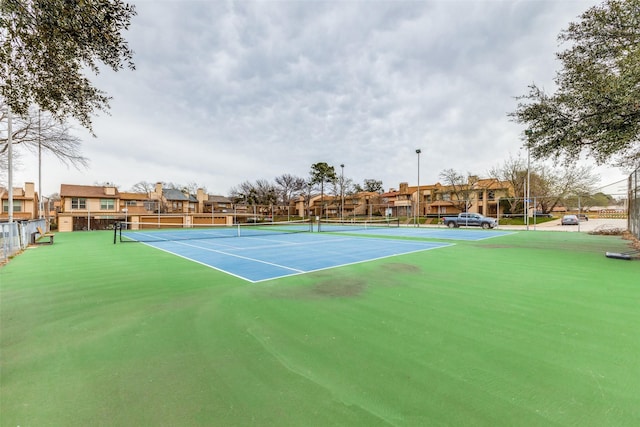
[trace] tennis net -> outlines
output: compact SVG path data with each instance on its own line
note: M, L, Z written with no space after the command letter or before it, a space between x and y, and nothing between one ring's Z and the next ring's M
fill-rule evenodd
M312 223L308 220L295 221L275 222L251 224L218 224L206 225L194 224L190 225L174 224L130 222L120 222L115 230L114 243L118 240L123 243L130 242L150 242L207 239L238 237L245 237L309 232L312 232Z
M345 232L367 230L383 228L396 228L400 226L400 222L398 218L385 218L383 219L376 219L360 220L356 219L346 220L339 220L321 219L318 223L318 232Z

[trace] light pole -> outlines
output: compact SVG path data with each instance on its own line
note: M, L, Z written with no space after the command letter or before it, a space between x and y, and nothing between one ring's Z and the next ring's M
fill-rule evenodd
M11 108L7 105L7 148L8 170L7 174L8 180L8 222L11 223L13 222L13 206L14 202L13 197L13 180L12 147L13 143L12 138L12 115Z
M42 184L42 154L41 131L41 111L42 110L38 109L38 181L38 185L39 199L38 203L39 219L44 218L43 213L44 208Z
M527 137L527 147L528 151L527 162L527 185L526 200L525 207L526 229L529 230L529 218L528 213L529 215L530 191L530 139L532 132L530 129L525 130L525 134Z
M341 206L340 219L343 220L344 214L344 168L345 164L340 164L341 170Z
M419 226L420 204L420 157L421 149L416 149L415 151L418 157L418 161L417 163L418 167L417 174L417 203L416 216L416 220L415 222L416 226Z

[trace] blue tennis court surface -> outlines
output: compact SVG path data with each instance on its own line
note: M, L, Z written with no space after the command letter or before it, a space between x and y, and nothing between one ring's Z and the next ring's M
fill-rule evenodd
M227 273L251 282L258 282L378 259L449 246L449 243L357 237L343 235L314 233L300 233L236 238L166 241L159 241L143 243L159 249Z
M330 232L343 232L353 234L358 234L405 237L434 239L453 240L476 241L512 234L514 231L490 230L459 228L449 229L450 228L416 227L407 226L397 227L372 227L365 229L359 229L347 225L341 228L334 226L327 228Z

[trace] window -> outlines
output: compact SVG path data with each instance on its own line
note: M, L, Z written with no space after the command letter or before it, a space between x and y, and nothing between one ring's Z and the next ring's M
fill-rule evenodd
M445 201L451 201L451 193L443 193L442 196L442 200Z
M22 212L22 200L13 200L13 212ZM8 212L9 210L9 200L3 200L3 212Z
M86 209L86 199L84 198L72 198L71 204L71 208L74 209Z
M157 211L159 203L156 201L145 201L143 202L144 208L145 210L150 211Z
M103 210L114 210L115 204L115 203L114 199L101 199L100 204L100 209Z

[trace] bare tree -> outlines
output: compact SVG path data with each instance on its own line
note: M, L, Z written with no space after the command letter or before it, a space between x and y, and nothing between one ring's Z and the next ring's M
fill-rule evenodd
M305 187L305 182L304 178L299 177L288 174L283 174L283 175L276 177L275 181L280 198L283 205L288 206L292 198L297 194L303 191Z
M467 173L467 176L462 175L453 169L446 169L441 172L439 176L445 185L451 188L451 202L458 210L466 212L473 206L471 199L472 199L471 195L474 191L473 186L478 180L477 176Z
M0 186L7 186L8 172L8 161L7 150L3 151L0 148ZM14 169L19 169L21 166L21 162L20 157L18 152L12 152L12 164Z
M99 182L95 181L93 185L95 186L108 187L113 187L117 189L119 189L120 186L112 182L104 181L106 182Z
M575 166L566 167L562 169L552 169L546 166L539 167L538 174L540 178L539 183L540 188L535 190L535 194L539 194L547 197L541 197L538 203L543 212L550 212L558 205L565 202L567 198L574 196L586 196L594 193L596 184L600 178L596 175L593 175L590 168L586 166L581 167Z
M67 166L72 165L77 168L87 167L89 162L81 153L81 140L77 137L70 134L71 127L65 123L57 120L47 113L31 109L28 115L21 117L13 117L12 128L12 146L20 146L35 154L41 149L54 155ZM6 165L6 157L8 149L8 133L3 131L0 135L0 157ZM0 122L5 123L7 119L7 114L4 102L0 101Z
M520 156L516 157L510 156L500 165L493 167L489 172L490 177L500 181L509 183L514 192L514 198L504 199L509 205L507 210L511 213L522 213L524 209L523 199L527 174L527 164Z
M352 179L344 177L341 174L336 180L331 182L328 194L334 197L334 204L341 210L339 211L341 218L344 214L344 197L354 193L354 189L355 187Z
M186 184L188 185L182 185L177 187L184 193L190 194L194 195L197 194L198 189L202 189L206 194L206 187L200 185L195 182L190 182Z
M230 190L230 198L236 203L242 202L251 205L262 205L266 206L275 204L278 201L276 196L277 192L276 188L273 184L266 180L258 180L254 183L246 181L235 187Z
M355 184L354 187L355 192L374 192L380 194L384 192L383 184L381 180L369 179L365 179L362 186Z
M147 181L140 181L132 186L130 191L132 192L139 193L144 193L148 194L151 192L155 191L155 184L152 183Z
M515 192L515 198L508 200L511 213L524 213L524 206L523 201L526 188L526 182L530 181L530 196L535 199L536 209L544 213L549 213L567 197L573 195L583 195L592 194L599 177L592 174L590 167L573 165L558 169L552 168L544 164L538 164L529 167L529 177L527 177L527 163L520 157L511 157L502 164L491 169L489 173L495 179L509 182Z

